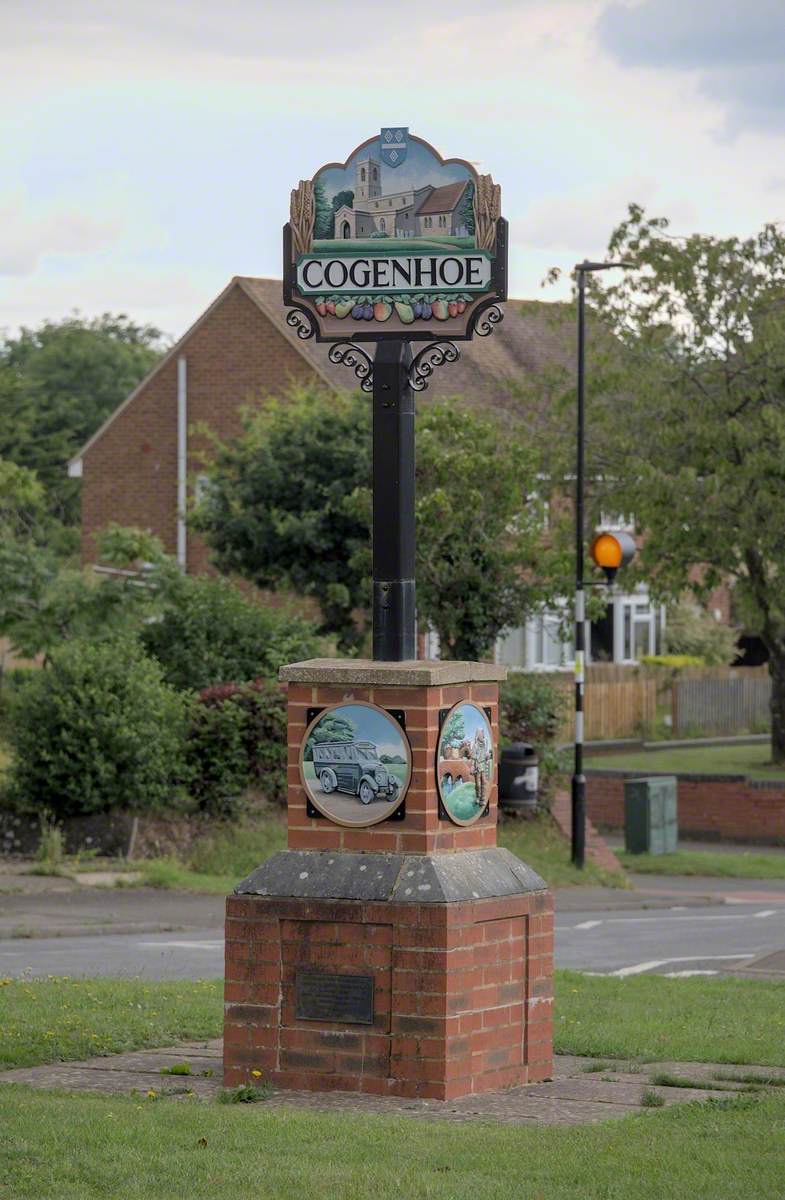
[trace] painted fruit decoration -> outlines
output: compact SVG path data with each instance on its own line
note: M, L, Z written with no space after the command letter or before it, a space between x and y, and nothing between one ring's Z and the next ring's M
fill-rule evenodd
M334 316L340 320L368 321L385 322L395 313L402 323L408 325L418 321L443 321L462 315L473 297L467 294L430 294L405 294L394 297L360 295L351 297L339 296L321 296L316 298L315 307L320 316Z

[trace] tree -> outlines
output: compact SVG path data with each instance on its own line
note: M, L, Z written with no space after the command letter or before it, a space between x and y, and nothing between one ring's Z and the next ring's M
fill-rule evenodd
M141 636L143 647L161 664L166 681L179 689L201 690L215 684L248 682L262 676L274 676L284 663L316 657L322 648L310 623L284 609L272 608L251 602L229 580L181 575L170 585L159 620L145 623Z
M327 395L316 390L293 391L285 401L271 400L246 420L244 436L233 443L218 447L210 488L194 518L195 525L206 533L221 572L237 574L263 588L286 589L317 599L322 613L321 632L335 634L343 651L357 648L363 637L352 614L366 603L367 587L356 558L368 541L369 520L366 497L358 498L357 491L367 488L370 472L370 415L368 402Z
M327 200L323 181L316 179L313 189L314 223L313 238L318 239L330 238L333 234L334 210Z
M736 655L738 635L733 628L716 620L710 612L694 603L683 600L668 610L665 634L665 645L668 654L692 656L702 659L705 664L711 666L726 665L732 662Z
M465 739L465 722L463 712L457 711L450 716L442 733L441 741L443 745L453 746L458 745Z
M0 634L7 636L16 651L28 657L43 655L45 665L59 645L80 638L98 641L139 627L146 617L153 616L182 577L176 563L164 554L157 540L142 532L113 526L103 534L100 543L103 562L128 567L131 557L151 563L152 573L147 580L131 570L104 577L66 565L45 541L46 521L39 525L32 523L26 532L0 525ZM29 479L24 479L24 487L29 487Z
M772 685L772 749L774 762L785 762L785 339L785 234L771 224L750 238L714 238L696 234L680 240L669 236L667 219L648 218L641 207L631 205L628 216L611 235L608 255L633 262L635 268L610 285L592 284L592 296L598 318L613 337L616 349L599 357L595 365L600 377L590 419L600 430L595 465L602 477L606 503L616 511L633 512L646 534L638 566L661 596L677 597L687 588L700 600L723 581L733 584L735 609L749 631L759 635L768 650Z
M213 548L219 569L236 572L261 587L290 589L319 601L323 632L335 634L343 651L357 650L365 635L358 617L370 604L371 431L369 402L365 396L340 397L302 389L248 416L243 437L219 447L211 476L212 485L194 520ZM502 437L496 425L453 402L431 402L418 417L417 484L417 568L419 620L439 632L443 657L481 657L488 654L502 629L519 624L546 594L553 575L553 555L542 543L542 510L530 496L535 490L535 463L521 432L509 427Z
M335 216L339 208L343 206L353 208L354 196L354 192L348 188L340 191L333 197L331 206L332 212L330 220L330 231L327 237L336 237Z
M318 744L329 742L340 742L349 743L354 740L356 733L356 724L347 717L334 714L328 714L319 721L309 736L304 756L305 761L313 761L313 747Z
M473 236L475 232L475 221L474 204L475 186L473 182L469 181L466 188L460 213L461 222L465 225L468 235Z
M49 511L54 517L74 525L78 519L78 481L67 478L66 462L158 360L163 348L161 333L151 326L136 325L125 316L104 315L91 321L75 315L59 322L46 321L35 329L23 329L18 336L0 340L0 456L35 471L46 492Z

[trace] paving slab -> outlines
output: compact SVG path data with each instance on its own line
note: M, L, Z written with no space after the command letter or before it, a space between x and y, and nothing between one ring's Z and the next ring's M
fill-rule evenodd
M460 1122L481 1121L507 1125L580 1125L650 1111L652 1105L643 1101L645 1093L654 1093L665 1106L726 1097L734 1085L714 1080L715 1074L757 1075L765 1085L767 1078L785 1079L785 1068L738 1067L719 1064L666 1062L639 1064L627 1061L556 1056L552 1081L449 1101L369 1096L347 1092L309 1092L273 1088L264 1103L275 1108L295 1107L321 1111L410 1116ZM215 1100L221 1091L222 1045L220 1039L83 1060L0 1072L0 1082L41 1088L144 1096L153 1091L161 1099L196 1102ZM664 1086L651 1082L664 1073L683 1079L686 1086ZM187 1062L191 1068L191 1075L161 1074L163 1068ZM705 1081L705 1087L688 1086ZM602 1069L587 1071L592 1065Z

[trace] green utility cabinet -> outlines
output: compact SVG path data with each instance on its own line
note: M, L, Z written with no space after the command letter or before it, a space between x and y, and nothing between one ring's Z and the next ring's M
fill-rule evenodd
M644 778L626 780L624 800L625 820L625 850L631 854L647 853L656 855L674 852L677 848L678 831L677 810L677 781L675 776L656 776Z

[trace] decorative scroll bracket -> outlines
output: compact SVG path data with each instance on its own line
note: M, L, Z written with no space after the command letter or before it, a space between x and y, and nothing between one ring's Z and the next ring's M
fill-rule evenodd
M286 323L296 331L298 337L302 340L306 340L316 335L317 331L315 324L309 312L304 308L298 307L290 310L286 315Z
M490 335L494 329L503 319L504 315L503 310L495 303L486 308L475 318L474 331L477 335L485 337Z
M373 389L373 361L363 348L351 342L338 342L330 345L328 352L328 360L334 364L342 364L352 368L356 377L360 380L362 390L370 393Z
M436 367L457 361L460 356L459 350L451 341L431 342L414 357L408 372L409 383L413 390L419 392L423 391L428 387L429 381Z

